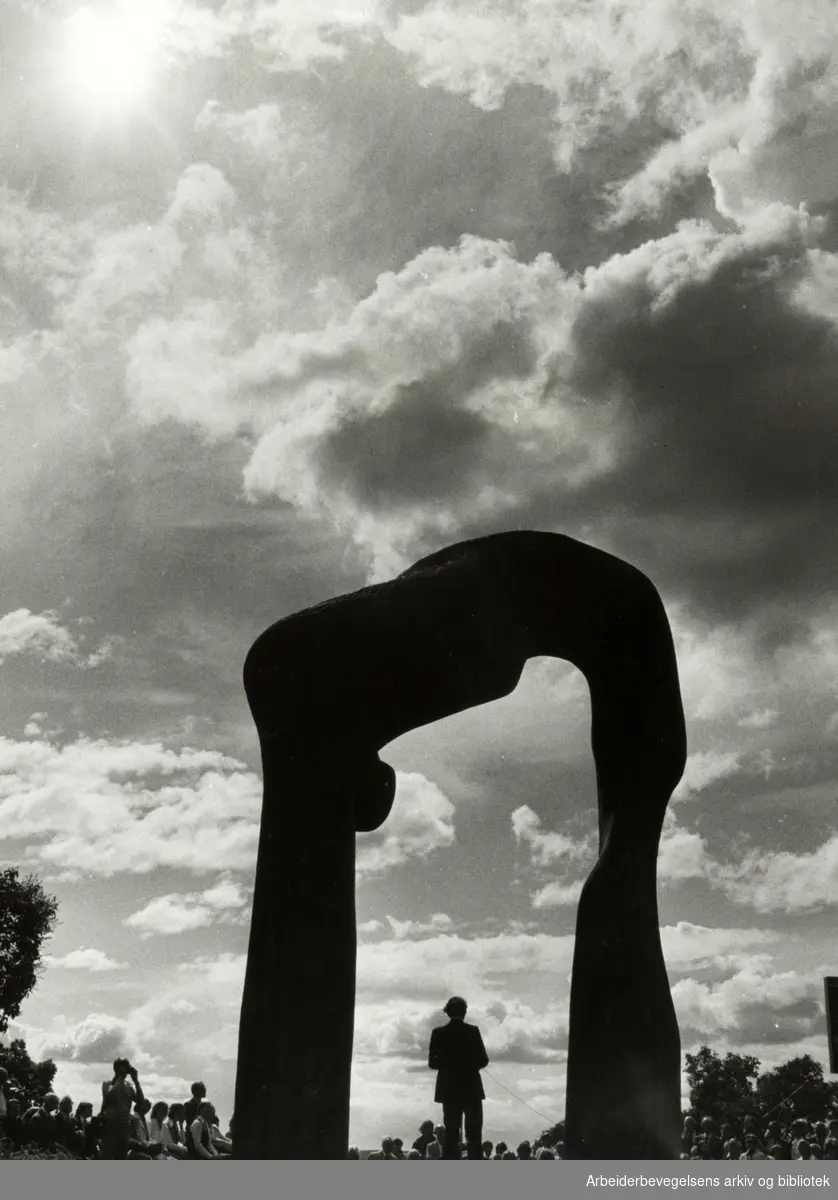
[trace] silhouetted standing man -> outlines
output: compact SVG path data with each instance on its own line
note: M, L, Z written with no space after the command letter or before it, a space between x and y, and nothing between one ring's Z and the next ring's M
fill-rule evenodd
M482 1102L485 1097L480 1072L489 1062L479 1028L465 1023L467 1004L461 997L451 997L443 1010L449 1017L448 1025L435 1028L431 1035L428 1064L430 1069L438 1071L434 1101L442 1104L445 1133L443 1158L460 1159L460 1133L464 1119L468 1159L483 1159L481 1146L483 1117Z

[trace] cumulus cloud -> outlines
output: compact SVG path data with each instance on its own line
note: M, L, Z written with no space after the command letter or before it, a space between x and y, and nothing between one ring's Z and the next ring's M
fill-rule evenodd
M718 869L719 883L734 901L751 907L761 913L799 913L824 911L838 904L838 837L831 836L813 851L796 853L785 850L766 851L754 849L746 853L741 863Z
M389 915L386 919L392 934L395 938L415 937L427 934L435 934L450 929L453 924L451 917L443 913L435 913L426 921L408 919L400 921ZM373 927L382 927L380 922L372 922Z
M80 647L76 638L60 621L58 615L53 612L34 613L24 607L0 617L0 663L13 656L27 654L38 656L44 661L69 663L79 666L96 666L110 655L112 645L111 641L105 642L95 651L84 653Z
M684 799L702 791L714 783L737 773L740 769L740 755L734 751L723 752L708 750L689 755L687 761L684 774L673 795L673 800Z
M710 879L716 865L708 851L706 840L698 833L688 829L675 818L670 810L666 816L660 842L658 862L658 875L660 882L668 884L678 884L693 879Z
M579 880L571 883L563 883L556 881L552 881L536 891L530 896L533 909L546 909L573 906L577 903L582 891L584 880Z
M708 1041L712 1044L743 1045L798 1042L816 1033L822 1018L822 980L794 971L777 972L770 956L761 956L723 980L708 983L691 978L679 980L672 988L673 999L685 1042Z
M138 930L142 939L155 935L174 935L217 924L239 923L247 918L247 905L251 890L230 879L222 879L217 883L204 891L189 893L173 893L153 898L139 910L131 914L123 921L124 925Z
M544 868L555 863L562 865L565 870L593 864L595 854L595 843L590 839L576 839L557 832L543 830L541 818L526 804L513 811L511 818L513 833L517 844L528 846L531 864L537 868ZM533 908L538 910L572 906L577 904L585 878L575 880L553 879L530 894Z
M570 0L553 6L488 3L468 12L457 0L436 0L416 11L404 10L384 34L412 59L421 82L467 95L475 106L498 108L511 88L534 83L554 97L556 161L570 170L583 150L601 140L606 127L619 124L626 138L644 122L651 144L641 165L626 178L612 181L613 221L626 222L639 215L660 212L669 195L702 174L712 182L719 210L741 218L772 199L795 205L835 197L838 182L834 169L835 57L838 50L828 0L807 0L803 7L786 0L758 9L719 5L713 0L687 5L670 0L651 11L638 0L623 0L607 8L581 7Z
M435 784L419 773L397 773L396 797L391 815L378 830L359 835L357 841L357 873L360 878L369 877L397 866L411 858L424 858L435 851L452 845L455 839L454 806Z
M505 995L480 1006L469 1004L469 1018L480 1026L490 1059L494 1063L543 1064L563 1061L567 1047L568 1017L567 1008L552 1004L540 1011L515 997ZM417 1063L426 1063L431 1030L448 1020L439 1009L417 1006L405 998L384 1004L369 1002L359 1005L356 1026L356 1056L364 1062L391 1058Z
M570 861L575 862L590 855L591 847L588 841L579 841L557 832L543 832L541 818L526 804L513 811L511 818L513 832L517 843L529 846L532 862L539 866L546 866L554 862Z
M124 968L125 964L112 959L103 951L91 947L78 949L68 952L62 956L44 955L42 960L45 966L52 969L87 971L93 973L108 972Z
M112 1063L114 1059L131 1054L135 1044L129 1030L129 1023L124 1019L104 1013L93 1013L76 1023L66 1024L63 1030L43 1033L36 1053L42 1058L47 1057L91 1064Z
M255 865L262 797L262 780L238 760L217 750L172 749L156 743L80 738L62 745L43 740L14 741L0 738L0 839L26 842L31 863L107 876L122 872L145 874L161 866L200 872L252 870ZM377 832L358 836L358 876L376 875L414 857L423 857L454 842L453 806L436 785L420 774L398 775L396 804L389 819ZM224 909L242 908L244 893L238 884L228 880L201 892L160 896L135 915L132 924L147 933L202 927Z
M0 814L3 838L28 842L31 862L106 875L122 871L144 873L163 865L203 872L227 868L253 868L261 802L261 781L236 760L217 751L190 749L176 750L154 743L81 739L61 745L42 740L21 742L0 738Z

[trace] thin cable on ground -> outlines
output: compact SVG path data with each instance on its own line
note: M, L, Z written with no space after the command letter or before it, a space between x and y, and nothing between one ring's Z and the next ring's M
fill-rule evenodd
M557 1124L558 1122L535 1109L520 1097L513 1092L503 1083L484 1068L484 1073L497 1084L510 1094L516 1100L542 1119L548 1122L550 1126Z

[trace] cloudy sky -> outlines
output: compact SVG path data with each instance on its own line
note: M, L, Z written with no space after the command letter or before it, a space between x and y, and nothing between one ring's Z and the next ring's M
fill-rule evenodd
M0 545L0 859L41 874L61 903L43 977L13 1030L59 1063L58 1090L94 1099L117 1051L131 1054L153 1098L183 1098L192 1079L205 1078L225 1120L231 1113L238 1014L261 795L257 742L241 686L242 659L256 634L284 614L391 575L425 553L463 537L523 527L569 533L635 562L659 584L676 633L691 755L667 822L660 863L660 919L684 1045L754 1052L767 1066L806 1051L826 1063L821 976L838 971L833 938L838 886L838 555L835 540L838 350L838 32L830 0L154 0L81 6L77 0L5 0L0 18L0 387ZM387 1132L407 1139L434 1109L425 1046L447 995L465 993L491 1055L486 1135L528 1136L562 1115L575 898L594 857L595 807L587 690L574 668L539 658L511 697L404 737L384 754L400 773L394 814L358 845L359 982L351 1138L367 1146Z

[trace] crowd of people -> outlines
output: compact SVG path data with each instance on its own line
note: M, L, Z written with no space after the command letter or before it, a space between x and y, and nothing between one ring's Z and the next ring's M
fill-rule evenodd
M405 1150L403 1139L386 1137L382 1140L380 1148L365 1155L370 1160L442 1160L445 1156L445 1126L426 1119L421 1125L418 1138L412 1143L411 1149ZM521 1141L513 1151L504 1140L494 1143L488 1140L482 1141L482 1160L555 1160L564 1158L564 1144L560 1141L551 1144L543 1137L533 1142L527 1140ZM363 1156L357 1146L349 1149L348 1158L358 1160ZM460 1156L466 1159L468 1152L463 1144L460 1149Z
M183 1102L152 1101L145 1096L136 1069L124 1058L113 1062L113 1078L103 1083L98 1112L89 1100L74 1105L72 1098L51 1093L32 1101L9 1081L8 1072L0 1066L0 1142L13 1152L29 1146L46 1152L58 1148L79 1159L131 1159L169 1161L230 1159L233 1147L233 1117L226 1133L222 1133L220 1120L203 1082L192 1083L190 1098ZM753 1115L719 1120L710 1115L686 1115L681 1138L681 1159L716 1160L838 1160L838 1112L826 1113L814 1121L793 1112L781 1119L759 1119ZM392 1161L445 1159L445 1126L426 1119L409 1149L399 1137L383 1137L379 1149L365 1155L356 1147L350 1147L347 1158ZM514 1149L505 1142L482 1141L482 1161L539 1161L566 1158L562 1124L533 1141L523 1140ZM458 1156L468 1156L464 1143L458 1150Z
M681 1146L681 1159L730 1160L781 1160L838 1159L838 1114L823 1114L822 1119L813 1121L793 1114L783 1120L766 1120L761 1123L752 1115L745 1115L741 1121L730 1119L720 1123L710 1116L704 1116L699 1120L690 1114L685 1118Z
M59 1148L78 1159L129 1159L170 1161L195 1160L219 1160L232 1157L232 1117L226 1134L222 1134L217 1109L207 1097L206 1085L199 1081L192 1084L190 1098L183 1102L150 1101L144 1094L136 1069L124 1058L114 1061L114 1078L103 1083L101 1101L96 1112L92 1102L83 1101L74 1106L73 1098L50 1092L39 1099L31 1099L9 1084L8 1072L0 1067L0 1140L14 1152L29 1146L48 1153Z
M689 1115L685 1118L681 1142L681 1159L726 1160L810 1160L815 1159L838 1160L838 1114L824 1114L823 1119L813 1121L792 1115L784 1120L766 1120L762 1122L750 1115L720 1122L710 1116L699 1118ZM371 1160L441 1160L444 1156L445 1128L427 1119L420 1127L419 1136L407 1151L401 1138L384 1137L379 1149L364 1156ZM482 1160L501 1161L561 1160L566 1157L564 1141L542 1138L531 1141L522 1141L514 1150L504 1142L483 1141ZM363 1156L357 1147L350 1147L349 1159L359 1159ZM466 1149L461 1148L461 1157L466 1158Z

